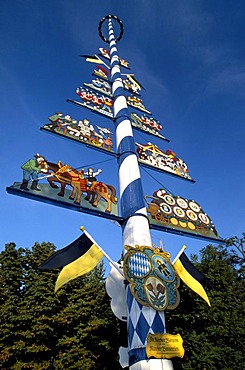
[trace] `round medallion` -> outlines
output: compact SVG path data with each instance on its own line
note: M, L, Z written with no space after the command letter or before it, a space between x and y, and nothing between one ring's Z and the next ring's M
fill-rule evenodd
M188 218L193 221L197 221L198 217L197 217L196 213L195 213L191 210L187 210L186 213Z
M194 211L198 213L199 211L200 213L200 207L196 202L192 201L189 202L189 207Z
M174 212L177 217L181 218L185 218L185 213L183 209L177 206L176 205L173 209Z
M171 196L167 194L164 196L164 198L165 202L170 205L175 205L175 203L176 203L174 198Z
M188 203L182 198L178 198L177 197L176 202L178 205L179 206L184 209L187 209L188 207Z
M165 203L161 203L160 206L160 210L164 213L168 215L170 215L172 213L172 209L169 205Z
M210 223L210 220L208 216L202 213L201 212L198 216L201 221L207 225L211 224Z

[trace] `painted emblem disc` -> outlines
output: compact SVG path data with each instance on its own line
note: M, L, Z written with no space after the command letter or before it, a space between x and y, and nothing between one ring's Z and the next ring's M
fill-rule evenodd
M200 206L196 203L194 201L190 201L189 203L189 207L194 211L198 213L199 211L200 213Z
M151 269L151 265L150 258L144 253L140 252L136 252L131 256L129 258L129 269L134 276L136 277L140 277L140 278L145 276L149 273Z
M169 205L165 203L161 203L160 206L160 210L164 213L168 215L170 215L172 213L172 209Z
M210 220L208 216L203 213L200 213L198 216L201 221L207 225L210 224Z
M193 221L197 221L198 217L197 217L196 213L195 213L191 210L187 210L186 213L188 218Z
M175 205L175 199L171 196L167 194L164 196L164 198L165 202L170 205Z
M179 206L184 209L187 209L188 207L188 203L182 198L178 198L177 197L176 202L178 205Z
M173 209L174 212L177 217L181 218L185 218L185 213L183 209L177 206L176 205Z

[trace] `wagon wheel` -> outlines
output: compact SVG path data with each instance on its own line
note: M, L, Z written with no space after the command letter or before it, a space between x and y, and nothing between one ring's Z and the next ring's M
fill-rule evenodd
M162 217L162 223L165 223L163 224L168 225L170 221L169 218L165 217Z
M163 218L160 212L157 212L155 215L155 219L158 221L162 221Z

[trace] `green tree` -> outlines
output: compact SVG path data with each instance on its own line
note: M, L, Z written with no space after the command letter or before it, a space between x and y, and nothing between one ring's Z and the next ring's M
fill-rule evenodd
M41 363L48 363L50 346L46 345L49 334L52 329L50 312L50 308L57 298L50 294L52 290L52 281L55 282L55 273L51 272L41 275L37 268L41 262L43 257L51 254L54 250L54 246L49 243L44 243L40 246L37 242L31 251L21 248L17 249L15 244L11 243L6 246L4 251L0 253L1 268L0 272L1 276L1 330L3 334L1 337L0 346L1 351L0 362L2 369L23 369L27 368L40 369L47 367Z
M59 270L40 271L37 267L53 253L55 249L54 245L50 243L35 244L31 250L21 248L17 249L14 243L6 245L5 249L0 255L0 269L1 287L0 293L1 309L0 368L17 370L28 369L41 370L47 368L52 357L55 369L82 369L87 370L97 368L103 370L120 368L117 359L118 345L118 322L110 310L109 299L105 291L104 282L104 270L102 264L88 274L68 283L54 295L54 289L55 283Z
M18 331L18 341L15 345L16 361L13 367L14 370L29 368L36 369L46 369L49 360L52 355L54 342L52 338L55 337L54 329L53 316L58 309L58 299L53 293L53 288L58 271L48 271L43 273L37 268L43 261L46 257L53 253L55 248L53 244L49 243L35 243L31 251L27 250L25 256L26 262L23 280L24 280L25 291L22 297L19 308L19 317L17 329Z
M97 369L101 370L120 369L117 356L119 345L119 325L110 308L104 284L104 267L100 265L90 273L68 283L54 295L54 286L59 270L41 271L36 268L56 250L52 243L35 244L31 250L21 248L17 249L15 243L8 243L0 254L0 298L1 308L0 317L1 323L0 334L0 368L4 370L18 370L27 369L46 370L52 357L55 369L79 369L84 370ZM174 311L166 312L167 333L180 333L184 340L185 355L183 359L173 359L175 369L191 370L195 369L206 370L228 370L245 368L244 353L244 320L245 310L244 269L244 238L233 238L228 241L226 246L215 246L209 245L201 251L199 262L197 256L192 256L192 260L196 267L207 276L214 286L214 290L208 292L211 303L211 308L198 296L182 283L180 288L181 300L180 305Z
M14 348L17 338L16 330L15 330L18 320L20 303L25 290L23 279L24 261L24 256L25 250L21 248L17 250L15 243L10 243L5 246L5 251L0 253L0 301L1 305L0 316L1 327L0 354L0 364L6 364L6 368L11 368L13 356Z
M66 368L73 369L93 369L97 368L102 370L111 369L120 369L117 359L117 355L119 344L117 344L118 340L118 333L117 322L111 311L110 306L109 299L105 291L103 273L103 265L101 265L85 276L75 280L70 284L65 285L58 293L59 300L62 301L65 295L68 300L62 312L57 319L63 322L64 335L57 341L57 354L55 363L58 369L62 369Z
M228 239L226 243L227 247L231 250L231 254L232 262L237 267L240 278L244 280L245 276L245 234L244 232L242 238L235 237Z
M245 321L245 300L244 279L241 275L241 271L244 267L244 262L238 256L235 250L230 251L226 246L215 246L209 245L201 251L201 260L198 262L197 256L193 256L192 260L196 267L207 276L214 286L214 290L207 292L211 302L211 308L200 298L187 287L182 284L180 290L181 298L181 302L178 308L174 311L168 313L167 321L168 327L168 332L180 333L184 340L185 355L183 359L175 359L176 367L185 370L199 369L202 370L230 370L235 369L242 370L245 366L244 354L245 348L244 343ZM227 244L231 245L231 241Z

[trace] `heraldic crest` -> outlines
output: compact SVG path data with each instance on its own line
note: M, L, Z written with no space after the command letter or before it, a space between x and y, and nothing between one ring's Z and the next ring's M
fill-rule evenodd
M140 246L136 245L135 247L125 246L127 253L125 254L123 267L125 276L130 284L131 292L137 301L144 306L149 306L158 311L163 311L166 309L174 309L178 306L180 299L178 289L180 281L170 260L170 254L161 250L160 248L154 248L146 246Z

